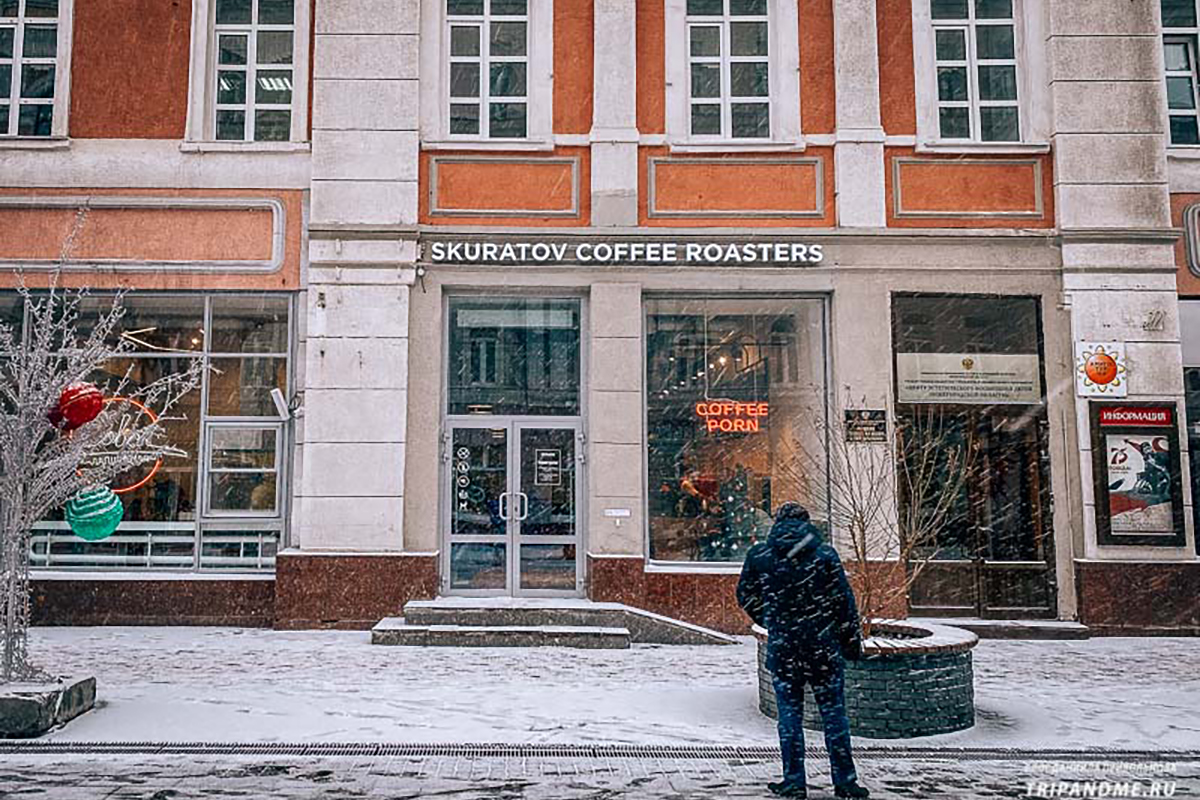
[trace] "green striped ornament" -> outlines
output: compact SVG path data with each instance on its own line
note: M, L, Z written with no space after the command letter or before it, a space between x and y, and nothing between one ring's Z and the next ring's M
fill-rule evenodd
M65 517L71 529L78 537L90 541L96 541L105 539L112 535L119 525L123 517L124 507L117 495L106 486L91 486L81 490L65 505Z

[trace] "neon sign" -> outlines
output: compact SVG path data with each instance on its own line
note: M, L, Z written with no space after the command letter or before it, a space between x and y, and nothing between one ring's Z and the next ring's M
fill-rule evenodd
M747 433L761 431L761 420L769 415L769 406L768 402L745 402L724 400L712 401L698 402L695 407L696 414L703 420L708 433L720 433L738 432Z
M132 411L127 411L122 414L115 429L105 432L97 444L97 449L89 453L81 467L92 466L117 459L121 453L138 452L147 456L154 455L158 456L146 475L128 485L111 489L116 494L123 494L135 491L149 482L161 469L164 456L187 458L188 452L172 446L154 445L154 439L159 434L158 415L141 402L128 397L114 396L105 398L105 403L123 403L132 407ZM143 416L148 419L148 423L138 424Z

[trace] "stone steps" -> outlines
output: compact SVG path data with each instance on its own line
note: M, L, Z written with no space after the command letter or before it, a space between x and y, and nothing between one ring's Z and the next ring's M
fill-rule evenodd
M633 643L697 645L713 645L736 644L735 638L716 631L618 603L594 602L581 599L517 598L465 598L453 597L427 601L410 601L404 607L403 617L409 625L426 626L493 627L544 627L624 629Z
M382 619L372 630L372 644L398 646L487 647L529 647L550 646L589 649L628 649L631 641L630 631L622 627L572 625L444 624L418 624L401 617Z

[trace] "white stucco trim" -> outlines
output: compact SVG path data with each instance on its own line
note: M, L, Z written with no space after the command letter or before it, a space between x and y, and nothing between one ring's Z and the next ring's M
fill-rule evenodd
M204 152L202 158L195 152L182 152L178 140L75 139L68 146L62 141L54 142L59 147L21 148L0 148L0 168L10 186L101 189L108 188L174 188L182 186L197 189L309 189L311 177L311 155L306 151L264 153L240 147L230 151Z
M686 0L665 0L666 140L673 147L703 147L711 151L727 151L785 145L795 149L802 149L800 104L798 10L795 0L768 0L768 18L770 42L770 140L729 139L717 140L707 137L697 140L691 136L689 122L687 28Z
M528 15L527 137L519 139L486 139L477 137L449 136L448 69L449 32L446 20L444 0L421 0L419 65L420 135L423 148L428 145L432 149L481 150L524 150L553 149L553 114L554 0L529 0Z
M933 152L998 152L1003 153L1030 152L1029 147L1039 147L1048 152L1051 129L1049 86L1045 52L1047 3L1013 0L1021 135L1021 141L1013 143L987 142L942 141L939 134L936 73L933 29L928 0L912 0L915 94L917 117L917 148Z
M215 12L215 0L194 0L192 4L187 116L184 141L192 143L209 143L215 141L215 117L211 75L215 65L216 51L213 25ZM295 4L295 29L293 53L293 93L290 144L308 141L308 121L310 62L309 56L312 33L311 3L299 0ZM264 144L260 142L221 142L223 147L254 150Z

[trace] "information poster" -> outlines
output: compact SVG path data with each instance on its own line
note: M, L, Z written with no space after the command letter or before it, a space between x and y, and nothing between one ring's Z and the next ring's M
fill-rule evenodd
M1093 436L1098 540L1100 544L1143 544L1179 546L1184 545L1184 535L1179 446L1174 407L1162 405L1134 405L1093 405Z
M896 357L897 395L900 403L1018 404L1027 405L1040 403L1042 398L1038 355L1032 354L897 353Z

